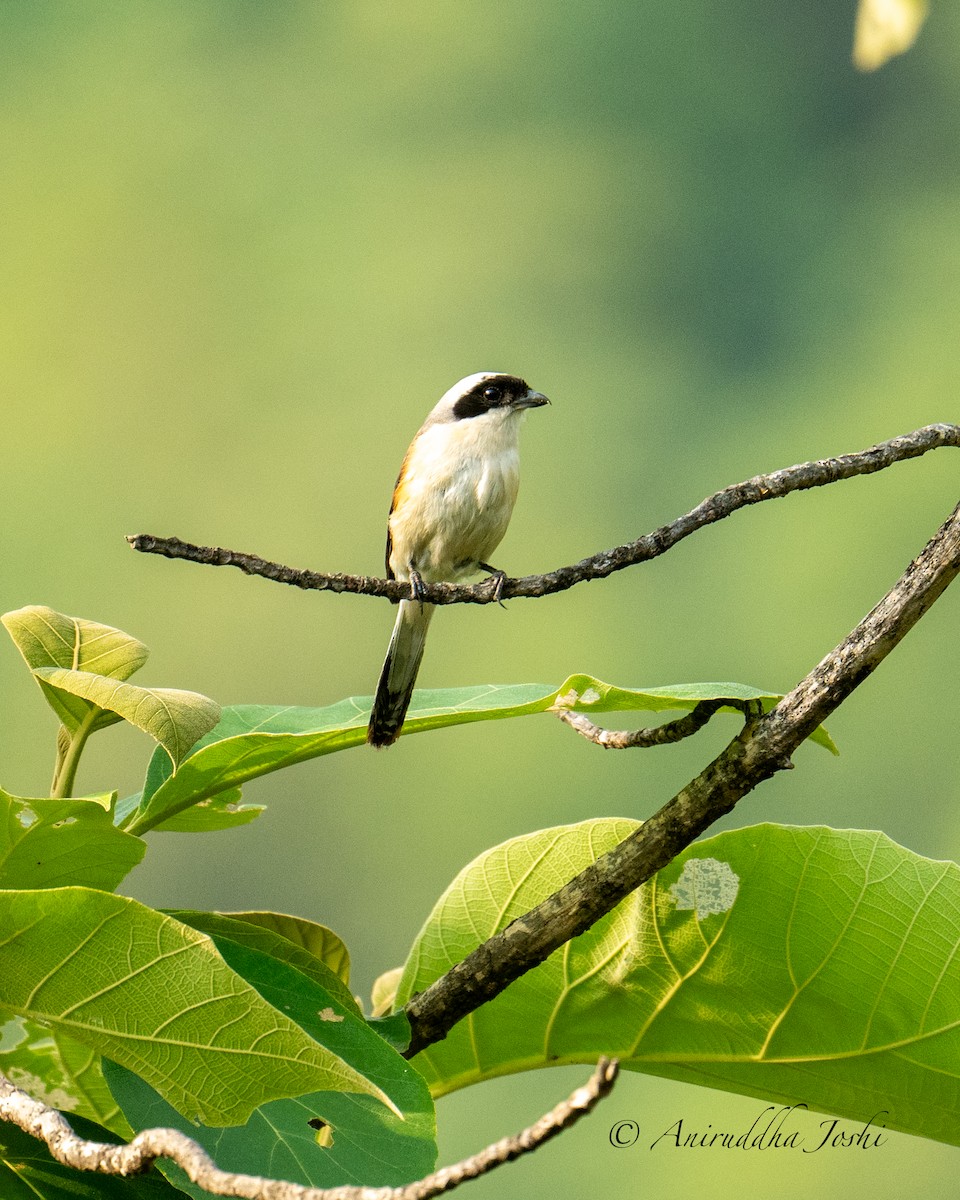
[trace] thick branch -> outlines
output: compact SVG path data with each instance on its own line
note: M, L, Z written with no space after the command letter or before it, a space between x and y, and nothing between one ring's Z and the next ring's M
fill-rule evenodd
M78 1137L61 1114L36 1100L0 1076L0 1119L12 1122L32 1136L44 1141L54 1159L75 1169L122 1176L145 1173L160 1156L172 1160L185 1171L192 1182L214 1195L260 1200L428 1200L534 1150L569 1127L593 1109L612 1089L618 1073L617 1061L601 1058L589 1081L534 1124L512 1137L507 1137L471 1157L400 1188L347 1186L324 1189L219 1170L199 1144L177 1130L160 1128L142 1131L127 1146L92 1142Z
M709 766L634 833L529 912L510 923L423 992L412 998L406 1008L413 1034L407 1057L443 1038L456 1023L548 957L555 950L585 930L669 862L762 781L790 765L790 755L884 659L960 572L960 505L899 580L862 622L767 715L748 721L743 730Z
M688 513L637 540L594 555L575 564L541 575L483 581L477 585L423 584L423 599L435 604L464 603L484 604L512 598L532 598L563 591L581 582L603 578L615 572L657 557L697 530L724 518L740 508L879 470L945 446L960 447L960 425L933 424L859 452L793 466L732 485L704 500ZM409 583L339 573L328 574L292 568L249 554L218 547L203 547L172 538L141 534L126 538L134 550L216 566L233 566L249 574L306 589L386 597L394 601L412 597Z

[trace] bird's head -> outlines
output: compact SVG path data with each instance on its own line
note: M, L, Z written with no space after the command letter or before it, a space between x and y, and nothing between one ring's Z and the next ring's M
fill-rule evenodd
M480 372L464 378L446 392L430 415L429 422L472 420L495 415L501 419L513 415L519 415L528 409L542 406L550 403L547 397L531 389L524 380L514 375L495 372Z

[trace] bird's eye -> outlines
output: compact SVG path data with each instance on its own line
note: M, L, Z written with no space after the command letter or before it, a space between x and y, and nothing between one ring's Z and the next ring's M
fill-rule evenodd
M502 399L503 393L501 388L497 386L489 386L484 389L483 394L485 399L492 403L497 403Z

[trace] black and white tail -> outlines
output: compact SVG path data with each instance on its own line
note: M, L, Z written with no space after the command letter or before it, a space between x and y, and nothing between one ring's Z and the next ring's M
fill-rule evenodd
M434 606L417 601L405 600L400 602L399 611L379 680L367 732L367 743L378 748L390 746L399 736L412 695L424 648L426 636Z

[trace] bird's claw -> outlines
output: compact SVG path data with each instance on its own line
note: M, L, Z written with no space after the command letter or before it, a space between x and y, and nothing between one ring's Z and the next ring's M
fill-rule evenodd
M425 592L423 580L420 574L415 570L411 570L409 581L411 589L411 596L413 600L419 602L421 613L424 606Z
M492 593L494 601L504 608L506 608L501 599L504 586L508 577L506 573L485 563L478 563L481 568L489 573L489 578L484 582L493 584Z

